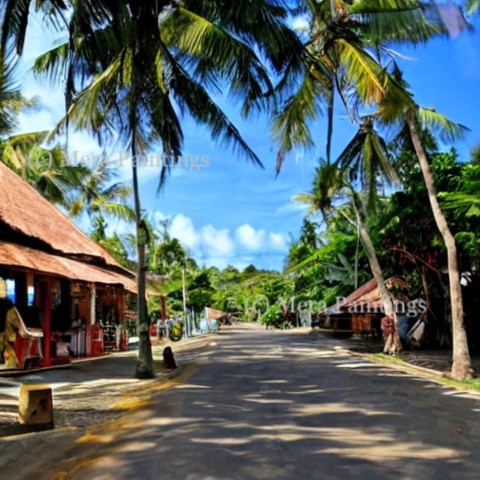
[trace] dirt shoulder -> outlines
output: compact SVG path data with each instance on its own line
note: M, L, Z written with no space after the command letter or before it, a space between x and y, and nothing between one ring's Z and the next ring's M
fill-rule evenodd
M450 349L443 349L424 348L420 349L404 350L393 357L394 362L397 359L407 363L414 368L419 366L419 374L423 368L441 376L450 371L452 363L452 354ZM344 337L345 347L357 354L375 355L383 352L383 344L380 338L372 337ZM480 355L476 354L471 356L472 367L477 374L480 374ZM389 357L385 356L385 362ZM320 332L320 334L325 334L325 332Z
M160 388L166 388L196 359L201 362L202 356L215 346L218 340L216 335L183 340L172 345L179 368L173 371L168 371L163 368L163 349L168 343L154 345L153 349L156 378L149 380L140 380L133 378L137 351L117 353L89 361L75 363L66 369L38 371L13 378L0 378L0 448L2 452L0 463L3 478L29 479L50 478L50 473L56 471L56 466L63 464L68 459L74 459L87 450L84 445L80 450L78 442L79 438L88 438L90 430L121 422L124 415L141 408L147 404L152 394ZM17 419L19 388L24 383L44 383L52 387L53 395L55 428L51 430L26 432L25 427L19 425Z

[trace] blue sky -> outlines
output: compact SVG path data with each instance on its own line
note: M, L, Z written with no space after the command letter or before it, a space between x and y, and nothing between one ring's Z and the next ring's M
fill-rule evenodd
M154 225L164 218L171 219L171 234L179 238L199 263L222 268L230 264L242 269L251 263L260 268L281 270L291 237L298 236L305 210L291 200L294 195L309 189L318 158L325 154L325 120L320 120L315 126L316 147L309 152L297 151L289 156L279 176L275 178L276 146L270 141L267 119L262 116L244 121L234 103L223 101L222 106L235 122L241 133L263 162L265 169L261 169L234 155L230 149L213 143L207 131L186 117L183 126L186 138L184 152L190 166L193 156L203 156L208 164L197 172L186 168L175 168L163 191L157 196L158 168L143 167L140 176L143 208ZM453 38L436 39L426 46L396 49L413 60L400 62L418 103L428 107L433 106L440 112L471 129L464 141L455 144L462 158L468 159L468 152L480 143L480 23L475 19L475 32L466 31ZM61 88L57 86L49 87L39 83L27 71L32 58L48 48L57 39L48 36L42 31L40 22L35 19L36 23L29 33L25 49L26 57L21 74L25 96L39 96L44 106L41 110L22 115L20 130L24 132L51 128L62 116L64 106ZM82 155L92 156L99 153L99 147L86 134L76 134L71 138L69 156ZM342 114L336 120L333 150L334 155L339 153L347 143L353 131ZM117 168L120 178L129 179L129 167ZM112 151L112 159L118 158L122 153ZM124 226L112 224L112 228L124 230Z

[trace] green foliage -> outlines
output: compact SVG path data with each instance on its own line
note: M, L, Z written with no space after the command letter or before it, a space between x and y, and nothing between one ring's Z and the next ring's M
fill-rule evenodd
M82 185L83 175L89 170L69 165L62 148L58 146L51 148L44 148L40 145L45 141L46 132L36 132L34 133L22 134L9 137L0 142L0 154L3 162L40 193L44 197L51 202L66 208L70 208L70 198L78 195Z
M15 70L17 62L14 56L10 53L4 47L0 47L0 139L12 133L17 126L19 113L35 106L36 101L27 99L20 93L20 87L15 80Z
M124 243L117 233L115 233L110 237L96 239L94 236L94 240L96 241L104 248L123 266L128 269L132 271L135 269L135 264L129 257L129 253Z
M467 8L467 13L470 15L478 11L480 11L480 0L467 0L466 4Z
M467 217L480 217L480 164L472 164L464 165L461 171L461 176L458 183L458 187L453 191L443 194L442 197L444 200L444 207L449 210L452 210Z

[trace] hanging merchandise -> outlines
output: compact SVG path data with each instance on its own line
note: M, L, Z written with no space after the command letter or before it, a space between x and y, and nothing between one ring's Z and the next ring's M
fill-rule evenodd
M183 334L183 326L181 322L180 321L176 321L170 326L169 331L169 336L170 340L174 341L178 341L182 338Z

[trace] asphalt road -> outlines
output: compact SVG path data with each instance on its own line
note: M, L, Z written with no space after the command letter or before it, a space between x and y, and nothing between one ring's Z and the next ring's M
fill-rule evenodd
M73 478L82 480L131 479L199 480L264 479L476 479L480 478L480 402L478 396L445 388L435 383L353 357L336 348L335 340L309 335L256 329L221 334L217 347L187 360L199 365L188 377L188 370L173 387L154 395L150 404L131 413L120 423L83 438L77 448L91 448L90 461L71 464L55 478Z

